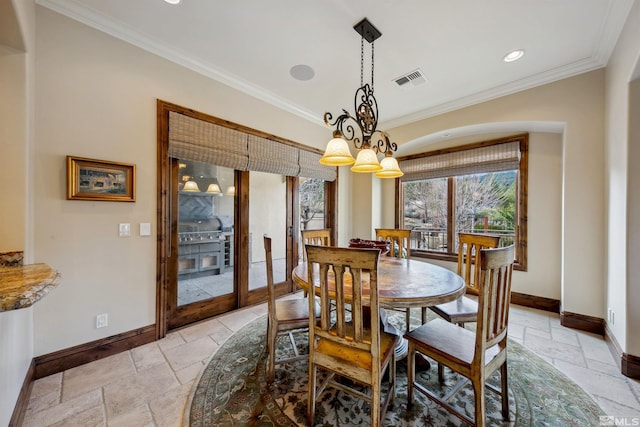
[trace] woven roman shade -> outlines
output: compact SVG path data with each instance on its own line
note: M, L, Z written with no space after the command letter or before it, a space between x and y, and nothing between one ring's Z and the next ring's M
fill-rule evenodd
M318 178L333 182L337 176L337 169L323 166L319 162L321 154L269 139L250 134L171 111L169 115L169 145L168 149L169 157L206 163L243 171L257 171L278 174L288 176L302 176L308 178Z
M299 164L300 168L298 176L309 178L316 178L331 182L336 180L337 176L337 167L328 167L319 163L319 160L322 156L322 154L300 149L299 158Z
M520 155L520 145L518 141L514 141L505 143L470 149L405 160L399 162L400 167L404 174L400 179L404 182L482 173L495 172L519 169Z
M297 176L299 171L298 156L298 149L279 142L259 137L252 135L248 135L249 161L249 170L278 174L288 176Z
M173 112L169 112L169 153L170 157L207 163L244 171L248 170L249 157L248 153L247 134L239 131Z

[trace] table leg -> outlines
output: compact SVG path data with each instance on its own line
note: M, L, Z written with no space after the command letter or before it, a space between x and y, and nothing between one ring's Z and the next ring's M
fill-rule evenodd
M399 331L396 327L389 322L387 313L385 309L381 307L379 311L380 315L381 324L385 332L399 336L401 338L395 349L396 361L402 360L406 358L408 351L408 341L403 336L403 332ZM416 357L416 370L422 371L430 369L430 362L421 355L417 354Z

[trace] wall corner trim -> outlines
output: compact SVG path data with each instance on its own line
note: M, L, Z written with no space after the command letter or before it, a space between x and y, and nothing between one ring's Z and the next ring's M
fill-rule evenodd
M26 374L11 418L9 421L8 427L17 427L22 425L27 409L29 400L33 386L33 382L35 373L35 362L33 358L26 373Z

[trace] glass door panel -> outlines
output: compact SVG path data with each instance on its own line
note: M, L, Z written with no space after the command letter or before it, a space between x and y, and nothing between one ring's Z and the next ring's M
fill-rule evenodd
M317 178L308 178L300 177L298 189L299 197L299 205L298 209L299 215L299 230L309 230L326 228L325 215L325 181ZM298 259L300 262L303 258L302 252L304 249L304 245L298 244ZM298 242L302 242L301 235L298 235Z
M288 277L287 264L287 215L288 211L287 204L287 178L281 175L252 171L249 175L249 258L249 293L266 287L266 278L265 255L263 240L265 234L272 238L272 247L274 282L275 284L286 282Z
M176 327L237 308L237 288L234 277L234 212L235 208L234 197L225 192L234 185L234 170L200 162L172 159L174 170L172 182L172 208L173 228L171 259L171 272L169 277L168 308L169 312L168 323L170 328Z

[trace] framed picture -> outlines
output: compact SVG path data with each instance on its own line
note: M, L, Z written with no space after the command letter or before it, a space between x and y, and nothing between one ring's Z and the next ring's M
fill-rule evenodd
M109 161L67 156L67 200L116 201L135 202L135 164L118 163Z

